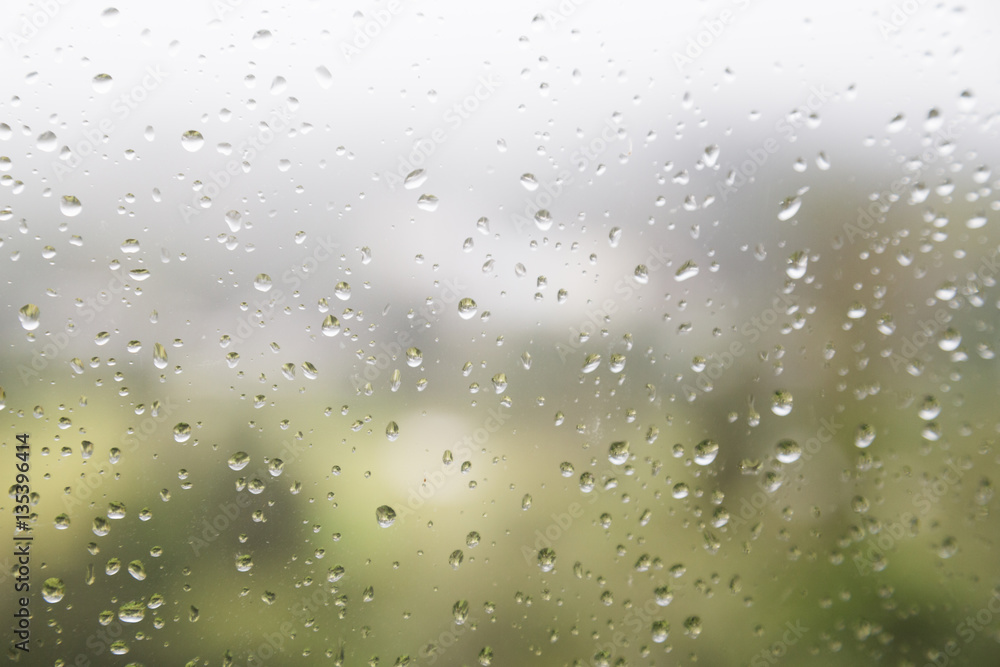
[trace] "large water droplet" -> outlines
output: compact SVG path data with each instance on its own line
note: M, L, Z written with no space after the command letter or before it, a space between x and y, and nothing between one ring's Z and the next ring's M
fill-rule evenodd
M55 577L44 580L42 590L42 595L45 601L53 604L58 602L64 597L66 590L63 580Z
M328 315L323 321L322 326L322 330L323 334L329 337L335 336L340 332L341 326L338 318L332 315Z
M549 572L554 568L556 561L556 554L554 550L546 547L539 551L537 559L538 565L542 572Z
M248 465L251 457L246 452L238 451L231 456L228 460L228 466L235 471L239 471Z
M68 217L74 217L80 214L82 210L82 204L76 196L66 195L61 198L60 205L60 210L62 214Z
M403 185L407 189L415 189L419 187L427 180L428 174L424 169L417 169L412 171L405 177Z
M628 441L618 441L612 443L609 448L609 461L615 465L621 465L628 461L629 457L629 445Z
M201 149L204 144L204 136L199 132L194 130L190 130L183 133L181 139L182 146L189 152L195 152Z
M20 308L18 313L21 324L24 329L30 331L36 329L39 325L40 309L35 305L29 303Z
M772 395L771 409L774 414L780 416L787 416L792 411L793 403L793 398L790 393L782 390L778 390Z
M377 508L376 513L376 518L379 525L384 528L390 527L394 522L396 518L396 513L390 506L384 505Z
M261 292L268 292L272 287L272 279L267 273L260 273L255 277L254 284L255 289Z
M718 443L710 439L706 439L697 444L694 449L694 461L699 465L706 466L713 462L717 456L719 449Z
M458 312L462 318L468 320L475 316L478 309L476 302L472 299L468 297L461 299L458 305Z
M181 422L176 424L173 430L174 438L176 442L181 443L185 442L190 438L191 432L191 428L189 424Z

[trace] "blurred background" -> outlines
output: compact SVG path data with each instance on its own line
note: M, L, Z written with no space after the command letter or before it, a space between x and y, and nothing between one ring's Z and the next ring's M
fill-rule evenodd
M120 7L80 0L16 1L0 9L0 228L2 296L0 378L10 555L1 558L2 614L16 613L14 535L32 535L29 652L8 645L8 659L28 665L881 665L988 665L1000 648L1000 593L994 489L997 476L998 175L997 5L988 1L611 3L592 0L506 4L209 0ZM30 532L15 531L17 434L30 435Z

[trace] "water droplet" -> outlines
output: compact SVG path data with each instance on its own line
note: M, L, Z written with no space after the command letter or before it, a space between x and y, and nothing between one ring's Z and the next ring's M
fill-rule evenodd
M193 130L184 132L181 138L181 144L188 152L195 152L201 149L204 144L204 138L200 132Z
M399 427L395 421L390 421L386 428L386 436L389 441L394 441L398 438L399 432Z
M552 227L553 220L549 211L544 209L537 212L534 216L534 221L539 230L546 231Z
M54 604L63 599L66 589L65 585L62 579L53 577L45 580L42 589L42 595L45 601Z
M642 284L647 284L649 280L649 271L646 265L641 264L637 265L634 271L634 278L637 283Z
M870 424L861 424L858 428L855 437L855 445L859 448L866 448L871 445L876 436L876 431Z
M774 414L780 416L787 416L792 411L793 403L793 397L790 393L783 390L778 390L772 395L771 409Z
M505 373L498 373L492 377L492 382L494 386L495 393L500 394L506 389L508 384L507 379Z
M128 571L133 578L140 581L144 580L147 576L142 562L139 560L132 560L128 566Z
M407 364L411 367L418 367L423 363L422 353L417 347L409 347L406 352Z
M669 622L662 620L653 621L652 628L652 632L651 637L653 642L658 643L662 643L667 640L669 633Z
M379 525L384 528L390 527L394 522L396 518L396 513L392 508L386 505L384 505L377 508L376 513L376 518Z
M228 460L228 465L232 470L237 471L241 470L249 464L251 456L244 451L238 451L231 456Z
M628 461L630 454L628 441L619 441L611 443L609 450L609 461L615 465L621 465Z
M351 295L351 288L350 284L344 281L340 281L335 285L334 290L335 296L339 299L343 301L349 300Z
M939 348L944 351L953 351L957 349L961 343L962 337L960 333L953 328L948 328L942 335L938 342Z
M268 292L272 287L272 279L267 273L260 273L255 277L254 284L255 289L261 292Z
M710 439L706 439L697 444L694 448L694 461L699 465L706 466L712 463L719 453L719 447L718 443Z
M698 266L693 261L688 260L678 269L675 275L675 280L679 282L684 281L697 275L699 271Z
M94 91L102 94L111 90L113 83L113 79L109 74L103 73L99 73L92 78L92 86Z
M940 404L935 397L929 395L924 398L918 413L921 419L927 420L931 420L937 417L940 413L941 409Z
M622 237L622 229L616 226L611 229L609 233L609 243L612 248L616 248L619 244Z
M37 145L38 149L47 152L55 151L58 146L58 142L57 135L51 131L45 131L37 137Z
M181 422L181 423L176 424L173 430L174 438L176 442L181 443L185 442L190 438L191 432L191 428L189 424Z
M331 314L324 319L321 327L323 334L329 337L337 336L341 329L340 320Z
M96 535L100 537L108 535L110 531L110 524L106 518L102 517L95 517L92 523L92 532Z
M415 189L421 186L427 179L428 175L424 169L417 169L412 171L405 177L403 185L407 189Z
M461 565L464 559L464 555L463 551L459 549L452 552L449 557L448 561L453 570L457 570Z
M60 203L60 212L67 217L74 217L79 215L82 210L82 204L76 196L68 195L62 197Z
M539 184L536 178L533 174L529 173L525 173L520 177L520 181L527 191L533 191L538 190Z
M693 639L697 638L702 633L702 626L701 619L695 615L687 619L684 624L686 635Z
M957 540L953 537L948 536L944 538L938 550L939 557L943 559L947 559L955 555L958 550Z
M582 373L591 373L599 367L601 359L601 355L596 353L589 353L586 357L582 369Z
M252 555L247 554L238 554L236 558L235 565L238 572L249 572L253 567Z
M168 355L164 346L157 341L154 345L153 355L154 365L159 369L164 369L168 364Z
M779 462L787 464L796 462L800 459L802 452L801 448L795 440L783 440L778 443L776 456Z
M316 79L322 89L329 89L334 83L332 74L327 67L320 65L314 71Z
M806 273L808 265L808 255L802 251L796 251L789 257L786 269L786 275L793 280L801 279Z
M417 207L424 211L433 212L439 207L439 200L435 195L425 194L420 196L417 202Z
M554 569L556 558L556 554L554 550L546 547L539 551L537 559L538 565L542 572L549 572Z
M28 303L19 309L19 319L23 328L29 331L35 330L39 325L40 310L36 305Z
M458 312L461 317L466 320L471 319L477 313L478 307L476 303L473 299L467 297L462 299L461 299L458 305Z
M800 198L796 196L797 197L791 197L783 201L779 207L778 218L781 221L786 221L794 217L800 208L802 202Z
M463 625L467 620L469 612L469 604L467 600L458 600L453 606L452 613L456 625Z

